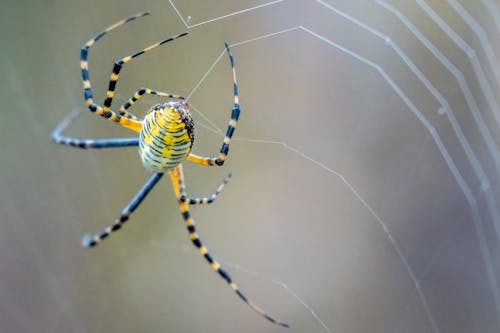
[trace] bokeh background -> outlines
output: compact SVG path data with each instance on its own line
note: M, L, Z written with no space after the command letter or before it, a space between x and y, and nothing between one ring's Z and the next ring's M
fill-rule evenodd
M116 108L142 86L189 96L197 126L194 153L214 156L220 147L232 104L231 74L222 43L233 43L243 111L227 164L221 169L184 164L189 192L196 196L210 193L229 170L235 177L214 205L192 209L202 239L250 297L274 316L290 323L289 332L498 332L500 328L500 149L499 68L500 2L492 0L344 1L145 1L3 0L0 5L0 326L1 332L285 332L260 318L239 300L190 245L169 181L163 178L123 230L94 250L80 248L80 238L87 232L98 232L111 223L149 176L140 163L135 148L100 151L83 151L50 143L50 132L69 111L80 108L83 112L65 133L82 138L127 137L133 133L84 111L79 65L79 49L84 42L110 24L135 13L150 10L153 15L130 23L102 39L90 52L90 73L97 101L103 100L113 61L168 36L187 30L190 35L135 60L122 70L114 102ZM134 113L140 115L159 100L147 96L138 103Z

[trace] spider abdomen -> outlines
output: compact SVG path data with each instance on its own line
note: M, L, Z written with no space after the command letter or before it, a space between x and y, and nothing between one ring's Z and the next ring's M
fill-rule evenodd
M193 122L186 102L182 101L171 101L153 106L150 112L145 117L143 121L139 139L139 155L144 166L149 170L155 172L164 172L182 163L191 151L194 139Z

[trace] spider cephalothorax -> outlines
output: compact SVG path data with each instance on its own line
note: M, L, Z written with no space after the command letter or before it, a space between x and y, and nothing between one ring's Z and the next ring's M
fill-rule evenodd
M139 142L139 155L144 166L149 170L155 172L164 172L178 165L185 160L191 151L194 139L194 125L187 102L181 100L179 101L170 101L154 105L144 119L140 133Z

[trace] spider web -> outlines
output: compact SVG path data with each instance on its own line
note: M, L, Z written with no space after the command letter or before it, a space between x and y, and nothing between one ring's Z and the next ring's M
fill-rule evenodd
M491 1L482 1L483 8L468 8L463 4L452 0L433 5L424 1L416 1L412 8L400 8L395 4L378 0L368 6L376 10L374 17L368 17L358 10L329 2L319 0L309 3L304 10L304 18L289 22L280 22L285 28L267 32L248 39L230 42L233 49L243 48L248 52L253 47L270 39L275 40L291 34L296 40L311 39L328 46L360 67L375 74L377 83L385 86L381 94L394 93L403 105L402 111L418 120L418 130L425 133L425 144L438 152L466 205L469 216L461 222L473 225L478 254L490 299L493 326L497 328L500 311L500 296L498 288L498 267L494 263L497 256L492 250L498 247L500 231L496 186L500 168L497 130L500 123L500 111L494 91L500 82L498 60L485 28L474 17L474 11L485 10L489 12L491 23L495 22L496 30L492 29L492 36L499 32L498 25L500 18L498 5ZM273 145L310 163L312 168L317 168L336 178L371 217L385 235L385 241L389 243L418 298L422 311L422 316L428 324L426 331L438 332L447 331L447 325L429 301L432 286L422 286L422 281L433 267L433 262L451 240L447 239L450 233L445 231L429 260L425 273L419 273L390 226L404 221L389 221L365 195L357 181L333 165L327 164L319 153L314 156L314 149L302 148L284 138L270 139L261 136L245 137L238 136L233 140L256 145ZM323 10L323 16L331 16L331 21L340 21L358 40L358 44L365 42L359 35L372 39L377 49L383 48L391 61L387 63L369 52L358 51L359 47L353 39L346 41L332 33L327 24L307 20L317 10ZM263 10L271 6L279 6L286 12L286 1L273 1L190 24L192 16L182 13L173 1L169 1L187 29L194 29L255 10ZM273 278L264 278L281 287L304 307L326 332L337 331L335 321L320 318L310 305L284 282ZM438 84L440 79L422 67L427 62L435 62L448 74L460 97L454 98ZM425 19L436 26L434 32L458 48L457 54L452 54L425 32ZM195 104L194 109L205 121L204 128L223 138L223 128L217 125ZM394 70L406 71L417 83L421 92L408 91ZM222 49L220 54L188 95L188 100L194 95L224 56ZM277 86L268 96L278 100L288 98L286 92ZM435 102L432 108L420 104L419 98L429 98ZM262 278L262 275L239 265L230 266ZM467 108L461 110L453 99L465 99ZM463 69L454 64L459 56L466 59ZM413 47L398 44L410 38L415 39ZM464 40L459 34L472 33L471 43ZM325 87L319 83L309 88L325 92ZM304 137L316 134L300 130L299 141ZM331 67L324 62L319 65L334 73ZM400 29L399 33L389 30L390 26ZM286 123L289 111L281 115ZM317 55L319 51L312 49L310 54ZM427 58L419 59L424 50ZM445 228L453 228L451 220ZM324 140L313 144L326 145ZM275 108L266 112L283 111ZM492 71L488 78L484 71ZM383 20L392 21L384 26ZM298 102L296 108L305 107ZM332 103L332 111L338 108ZM491 230L495 236L487 234Z
M115 100L124 102L141 85L187 96L197 125L194 152L204 155L215 153L225 133L232 99L231 75L223 44L226 40L232 46L239 82L242 113L226 165L221 169L184 165L189 194L207 194L229 170L234 174L231 182L213 206L192 208L202 238L248 296L275 317L291 324L290 332L497 332L500 327L500 223L499 204L500 152L500 70L499 63L500 4L496 1L419 0L408 2L381 0L367 1L301 0L199 2L171 0L142 4L85 2L24 6L8 4L0 24L0 35L8 47L0 48L1 95L6 112L1 133L7 136L4 156L0 163L1 207L0 258L4 269L0 289L0 325L9 331L135 332L139 331L212 332L283 332L260 318L239 301L202 260L187 239L168 181L156 187L121 233L95 251L84 251L77 246L83 233L103 229L148 177L132 151L84 152L51 146L45 150L32 142L46 142L56 123L82 98L74 51L95 31L134 12L150 9L154 15L123 27L92 50L90 66L96 97L100 100L108 82L111 61L173 33L187 30L190 36L136 60L121 73ZM122 137L123 129L83 114L67 132L80 137ZM137 110L146 109L152 102L145 98L137 103ZM30 28L39 21L37 32Z

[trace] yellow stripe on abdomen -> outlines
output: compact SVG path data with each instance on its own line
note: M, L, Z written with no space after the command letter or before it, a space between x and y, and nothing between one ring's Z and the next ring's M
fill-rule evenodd
M144 118L139 140L139 152L143 165L149 170L156 172L164 172L182 163L191 151L194 136L192 120L186 102L171 102L159 104L154 106L149 114Z

